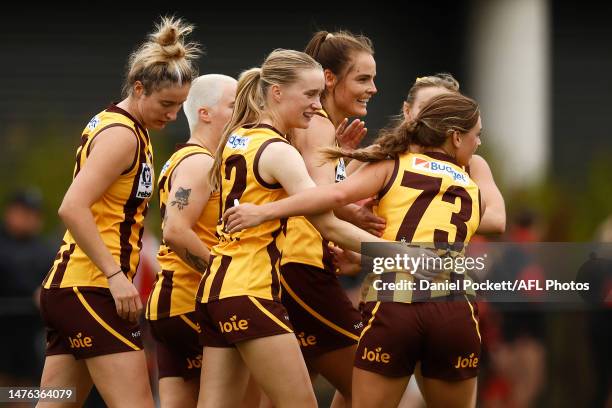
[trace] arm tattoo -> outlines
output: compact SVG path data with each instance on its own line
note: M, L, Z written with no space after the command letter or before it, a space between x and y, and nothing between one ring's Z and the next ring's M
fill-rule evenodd
M175 194L175 199L171 203L172 206L177 206L179 210L181 210L185 208L189 203L189 198L191 191L191 189L185 189L181 187L180 186L178 190Z
M204 273L206 270L208 266L207 262L202 259L202 258L197 256L193 254L186 248L186 258L189 263L198 271L202 273Z

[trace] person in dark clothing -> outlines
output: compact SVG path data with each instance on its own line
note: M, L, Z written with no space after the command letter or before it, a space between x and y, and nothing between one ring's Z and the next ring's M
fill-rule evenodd
M0 278L3 282L0 286L0 326L2 330L0 337L0 385L36 385L42 367L44 339L43 334L43 325L37 308L38 288L53 259L55 246L40 235L44 221L42 212L43 206L42 197L38 189L28 189L18 191L9 196L3 214L0 230Z

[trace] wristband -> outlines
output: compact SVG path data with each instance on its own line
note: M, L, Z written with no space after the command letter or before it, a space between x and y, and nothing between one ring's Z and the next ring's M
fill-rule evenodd
M116 275L123 272L121 269L116 272L107 277L107 280L111 280L109 279Z

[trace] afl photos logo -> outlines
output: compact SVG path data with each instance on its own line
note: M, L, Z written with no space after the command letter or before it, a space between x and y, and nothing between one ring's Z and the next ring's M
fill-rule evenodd
M142 163L142 165L139 177L138 186L138 190L136 194L136 198L150 198L152 194L153 188L153 176L151 168L147 163Z

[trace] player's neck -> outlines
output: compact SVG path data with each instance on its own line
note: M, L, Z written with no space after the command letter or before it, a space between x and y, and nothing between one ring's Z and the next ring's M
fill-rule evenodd
M200 125L196 125L196 126L189 139L187 143L190 144L197 144L207 149L213 154L216 150L216 146L214 146L214 142L211 140L213 139L210 131L204 127Z
M347 117L348 117L346 113L337 108L334 104L330 103L326 103L325 100L322 105L324 110L333 124L336 129L340 123Z
M278 131L285 137L291 129L288 129L284 122L271 113L267 113L262 116L260 123L265 124L271 126Z
M122 109L131 115L135 119L143 126L146 126L142 117L138 110L136 105L133 100L129 96L127 98L116 104L116 106Z

